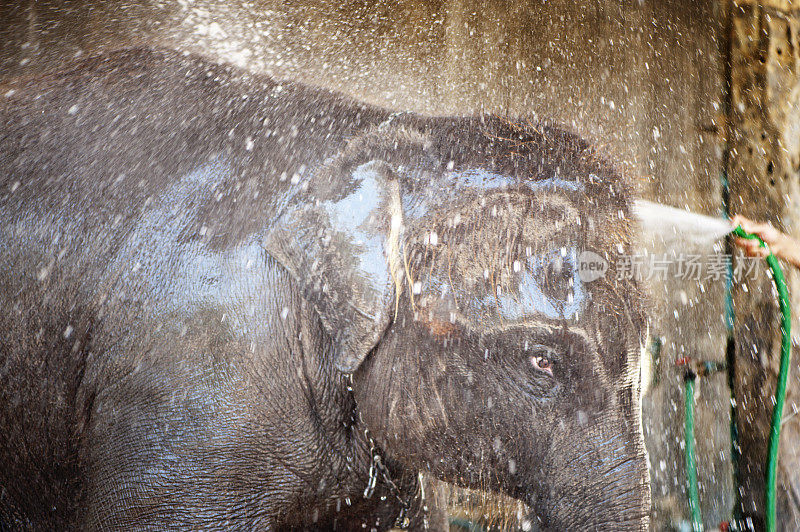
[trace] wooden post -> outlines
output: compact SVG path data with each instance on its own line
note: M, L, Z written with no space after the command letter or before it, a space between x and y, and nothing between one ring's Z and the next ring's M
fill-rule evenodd
M728 116L730 200L731 212L771 222L781 229L797 236L800 225L800 91L800 54L798 36L800 29L800 4L787 0L732 0L730 47L730 71L731 107ZM740 466L742 511L755 529L763 528L765 471L767 444L779 361L780 331L777 304L769 278L764 272L755 280L734 284L736 367L734 384L741 454ZM778 529L797 530L800 524L800 419L793 417L800 396L797 357L793 356L780 448L778 486ZM788 272L794 312L800 309L800 285L797 271ZM792 327L797 330L796 315Z

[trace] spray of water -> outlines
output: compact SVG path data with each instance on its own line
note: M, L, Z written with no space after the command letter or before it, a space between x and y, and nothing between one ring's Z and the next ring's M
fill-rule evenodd
M666 242L679 241L685 243L691 243L712 245L734 229L727 220L694 213L689 211L642 200L636 200L634 207L634 213L641 223L645 230L658 236Z

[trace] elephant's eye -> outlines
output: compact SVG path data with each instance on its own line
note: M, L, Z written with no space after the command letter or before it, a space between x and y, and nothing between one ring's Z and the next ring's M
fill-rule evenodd
M535 368L539 370L547 373L553 377L553 364L552 360L546 357L542 356L534 356L530 359L532 364Z

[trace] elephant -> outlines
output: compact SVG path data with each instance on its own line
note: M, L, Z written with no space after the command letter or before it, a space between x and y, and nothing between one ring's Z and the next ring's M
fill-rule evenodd
M5 81L0 88L0 303L0 529L137 529L386 530L396 526L431 528L442 513L422 492L421 473L463 487L505 492L531 509L523 528L546 530L645 530L651 501L642 435L639 356L646 329L646 300L640 281L621 274L618 264L635 246L637 226L630 216L634 187L610 159L576 134L545 122L491 115L425 116L373 106L331 91L260 75L177 51L142 46L75 58L54 72ZM583 275L587 253L606 268L600 277Z

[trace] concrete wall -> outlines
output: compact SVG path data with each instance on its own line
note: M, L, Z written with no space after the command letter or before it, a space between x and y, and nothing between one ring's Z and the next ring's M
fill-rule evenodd
M217 1L137 2L113 0L102 2L19 2L0 4L0 75L22 74L56 65L63 57L127 43L150 42L192 50L257 71L329 87L390 108L434 114L467 114L482 111L529 115L568 126L606 149L637 184L643 196L715 215L720 211L721 124L723 96L723 66L720 46L725 10L722 2L687 0L588 0L577 4L571 0L495 1L462 0L377 2L309 0L294 2L256 0L248 3ZM685 355L724 360L723 288L721 281L675 279L672 273L652 280L653 330L665 346L643 409L652 469L655 529L665 529L689 515L684 495L682 381L673 360ZM702 380L698 405L698 456L703 510L708 527L730 516L733 501L729 461L727 386L722 375ZM657 254L693 253L705 256L719 251L709 248L676 249L653 241L647 246Z

